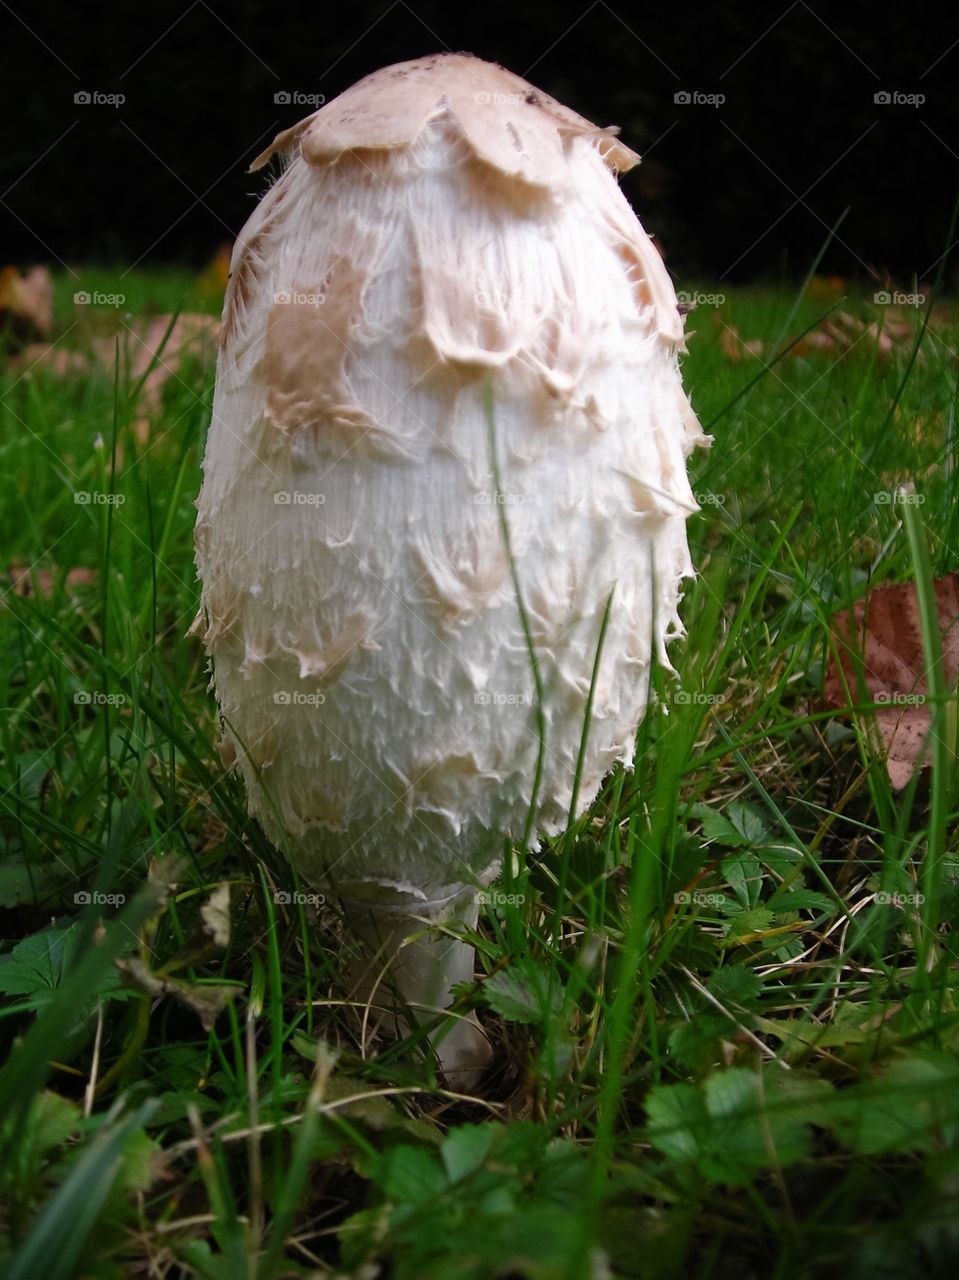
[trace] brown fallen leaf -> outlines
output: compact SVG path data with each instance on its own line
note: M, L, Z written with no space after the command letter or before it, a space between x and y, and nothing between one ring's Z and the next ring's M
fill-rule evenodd
M180 366L190 357L213 362L216 355L219 322L215 317L203 314L185 313L178 316L164 343L171 317L163 314L145 323L135 323L131 328L126 347L131 375L139 379L150 369L140 395L144 416L152 416L159 408L162 388L170 378L178 376ZM112 371L115 348L111 340L106 351L102 345L98 348L101 360Z
M116 359L117 337L119 342L121 366L132 384L146 375L139 399L139 413L134 425L138 443L143 443L149 438L149 424L161 407L163 387L169 379L178 377L185 360L196 359L212 364L215 359L219 325L217 317L200 313L183 313L171 324L171 315L161 315L127 324L120 322L115 332L108 335L99 332L89 335L84 350L74 350L54 344L32 344L19 354L13 364L26 373L37 367L63 377L85 375L97 369L112 377Z
M724 355L733 362L739 362L747 358L757 358L762 356L765 348L764 342L760 339L742 340L738 328L723 323L720 332L720 347Z
M155 998L168 996L191 1009L198 1015L205 1031L211 1030L218 1016L232 999L243 993L244 987L229 983L208 985L174 977L173 971L195 961L212 948L224 948L229 945L231 931L230 910L230 884L226 881L216 887L200 910L200 926L193 941L189 941L181 952L167 963L162 971L155 971L141 955L116 960L115 964L125 985ZM175 861L153 859L150 864L149 877L151 881L158 881L165 890L173 887L181 869ZM148 937L154 934L158 917L153 918L147 928Z
M825 703L839 709L851 709L851 704L870 700L877 704L875 722L893 788L906 787L916 770L928 764L925 750L932 717L925 700L928 693L918 600L914 583L881 585L849 609L833 615L832 631L839 662L831 653L824 688ZM938 623L942 637L944 675L947 686L954 686L959 676L959 572L953 572L934 582ZM863 665L860 684L859 663Z
M194 1011L200 1019L203 1029L208 1032L212 1029L218 1016L232 1000L243 993L244 987L234 984L203 985L154 972L144 960L136 955L114 961L119 971L123 984L155 999L168 995Z
M23 598L30 598L36 595L45 598L51 598L59 572L55 569L32 567L28 565L14 563L8 566L7 576L14 593ZM97 579L96 572L90 568L76 567L68 571L64 580L67 589L94 584Z
M160 315L148 321L136 321L121 336L121 367L126 368L131 381L135 381L147 374L139 398L140 412L133 424L138 443L143 444L149 439L150 423L161 407L163 386L172 378L178 378L184 362L192 357L212 364L215 360L220 322L213 316L195 313L185 313L178 316L166 337L171 320L170 315ZM108 372L113 373L116 347L113 338L95 340L94 347L99 361Z
M883 360L896 352L910 355L916 334L916 319L909 319L902 308L895 306L884 306L879 320L868 323L846 311L832 313L791 347L789 353L793 357L819 353L833 353L839 355L851 352L871 357L874 352ZM917 362L924 362L924 355L921 349L917 354Z
M215 889L208 900L200 909L204 932L212 939L214 945L220 948L226 948L229 944L231 928L230 913L230 886L228 882L224 882Z
M27 375L34 369L38 368L48 371L56 377L64 377L75 374L83 374L89 371L90 359L79 351L48 343L31 343L10 360L10 366Z
M826 352L834 352L837 348L837 339L824 325L807 333L789 348L788 354L794 357L807 355L811 353Z
M52 329L53 283L49 270L42 266L34 268L23 277L12 265L0 270L0 329L8 327L17 341L23 343L46 338Z

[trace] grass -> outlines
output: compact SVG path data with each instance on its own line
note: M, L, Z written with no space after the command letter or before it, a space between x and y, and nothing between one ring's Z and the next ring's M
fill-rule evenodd
M917 581L928 656L937 641L930 581L959 566L959 468L955 420L959 315L943 303L882 356L873 334L846 352L785 347L830 308L883 321L871 297L821 297L813 288L739 291L694 312L684 377L715 445L690 463L702 512L689 523L697 576L683 604L688 636L672 650L679 682L656 673L659 701L639 730L634 771L613 773L593 807L557 840L512 851L476 939L483 977L462 995L461 1008L478 1007L498 1050L482 1099L460 1097L438 1086L421 1033L367 1053L342 1002L343 941L333 905L312 903L246 815L242 791L215 751L216 721L200 647L184 637L196 607L191 532L213 371L196 361L168 380L147 442L138 439L132 381L123 373L61 380L39 368L2 374L0 448L6 482L0 515L5 560L30 576L2 598L0 977L5 1064L0 1072L0 1254L6 1276L421 1277L861 1277L951 1275L959 1254L959 1012L954 928L959 922L955 695L934 670L937 725L931 768L895 793L864 725L823 708L830 616L881 581ZM70 327L74 289L123 292L135 312L204 305L189 277L90 271L58 285L58 323ZM763 358L723 351L731 328L765 343ZM908 480L923 502L891 500ZM113 496L78 504L76 492Z

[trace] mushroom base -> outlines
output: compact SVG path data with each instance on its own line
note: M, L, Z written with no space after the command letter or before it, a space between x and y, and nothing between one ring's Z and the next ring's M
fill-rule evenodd
M398 1037L411 1031L409 1018L397 1011L391 994L395 991L417 1025L432 1022L453 1003L451 989L456 983L473 981L475 948L444 931L446 926L477 926L479 909L474 888L440 902L419 902L397 893L396 902L387 905L345 900L342 904L350 929L362 948L351 958L350 975L351 994L370 1027ZM492 1049L474 1013L447 1018L429 1034L439 1067L449 1087L466 1092L475 1088L492 1055Z

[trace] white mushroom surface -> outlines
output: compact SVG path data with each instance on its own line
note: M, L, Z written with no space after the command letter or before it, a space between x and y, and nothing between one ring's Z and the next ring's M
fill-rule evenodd
M584 810L615 762L630 763L654 659L667 665L666 643L679 632L681 581L691 573L684 521L695 509L685 459L704 438L680 383L683 324L668 273L616 182L639 158L617 140L513 74L467 55L439 55L378 70L277 139L255 168L277 151L289 159L242 231L233 254L196 532L203 638L213 661L213 685L254 815L306 879L349 902L362 933L379 917L399 950L420 919L476 922L477 889L497 875L505 838L523 832L539 753L533 673L515 588L518 581L544 687L545 749L535 828L555 834L567 823L601 624L612 592L577 803ZM440 956L409 951L405 995L428 1013L449 1003L448 983L471 973L447 938ZM440 1064L472 1081L483 1051L474 1028L463 1022L439 1044ZM506 512L516 581L500 523Z

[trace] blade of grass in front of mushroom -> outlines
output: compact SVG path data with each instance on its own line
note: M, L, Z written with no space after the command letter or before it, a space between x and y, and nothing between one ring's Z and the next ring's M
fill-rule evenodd
M119 357L119 341L117 338L115 350L112 429L108 497L105 507L105 526L101 567L102 599L100 631L102 670L106 676L108 660L110 630L109 626L111 595L110 591L111 573L111 549L116 490L117 454L120 382ZM102 720L104 743L105 786L108 794L112 792L111 740L110 729L110 699L106 696L102 706ZM109 840L112 806L106 805L103 812L104 826L100 834ZM109 685L103 689L104 695L109 695Z
M654 663L649 678L657 693L638 729L631 790L636 799L622 805L624 774L620 774L615 794L617 801L608 823L607 849L619 822L625 822L627 835L623 863L628 875L628 903L623 903L627 919L621 924L622 936L606 987L609 996L591 992L600 1003L602 1024L590 1049L587 1062L602 1070L596 1105L599 1114L591 1157L593 1172L589 1211L583 1216L584 1230L580 1251L570 1265L573 1276L591 1244L604 1192L607 1163L613 1153L615 1116L626 1079L624 1072L626 1048L641 1028L649 1034L645 1049L658 1069L663 1057L654 1015L655 1003L652 990L652 966L656 965L642 934L657 912L655 883L661 869L671 862L670 842L665 833L678 820L677 805L684 753L696 733L687 726L683 750L674 749L680 737L674 721L664 729L665 697L661 669ZM632 1008L640 998L645 1010L638 1023L633 1020ZM589 988L583 979L574 990L577 996ZM642 989L635 987L637 974Z
M559 958L558 949L562 941L570 858L574 854L576 841L575 818L593 708L596 687L613 596L611 591L602 614L590 678L566 829L559 842L559 861L551 924L545 936L536 938L549 961L547 968L547 1004L552 1006L552 993L556 984L564 994L563 1010L556 1025L567 1020L578 991L575 987L568 989L557 974L560 963L570 974L576 970L568 962ZM505 503L497 501L501 533L507 557L535 690L534 718L537 736L537 757L525 827L519 847L521 859L515 875L510 856L503 860L508 869L507 894L523 876L533 830L546 750L546 729L544 709L544 691L538 659L514 554ZM491 467L498 496L502 490L497 448L494 394L488 379L484 387L484 402L488 425ZM521 913L508 903L506 909L518 928L521 924ZM556 1080L551 1074L548 1083L550 1091L554 1091ZM545 1029L548 1037L555 1033L552 1026Z
M155 583L161 567L169 573L170 546L176 527L180 503L189 480L191 468L195 466L195 452L197 441L193 431L189 430L184 433L178 457L172 465L164 459L163 471L165 479L172 473L172 482L164 486L167 492L166 510L158 540L154 542L153 505L149 497L149 479L144 484L144 495L149 504L151 522L149 528L151 563L150 567L151 577ZM152 597L146 597L139 617L139 627L145 628L149 610L156 613ZM186 621L196 613L196 605L188 603L183 612L188 615ZM139 476L141 468L131 468L135 476ZM173 626L180 626L178 617Z
M428 1032L443 1020L438 1018L434 1024L420 1025L387 969L383 974L374 998L377 1005L389 995L402 1010L407 1019L411 1031L394 1046L385 1048L382 1057L387 1065L410 1049L424 1046L427 1042ZM299 890L301 879L291 854L291 841L281 832L280 849L287 859L298 894L296 901L301 936L304 944L304 973L310 1010L308 1021L312 1022L312 1001L309 997L312 987L312 980L304 899ZM270 923L268 933L271 951L270 973L274 978L279 971L273 961L273 949L277 937L276 901L268 891L262 864L258 871ZM251 746L226 716L222 716L223 723L240 752L250 753ZM261 783L262 797L275 813L280 814L267 777L263 778ZM358 1001L355 1005L362 1017L361 1036L365 1037L365 1031L373 1006ZM270 1021L274 1035L274 1053L270 1059L275 1063L286 1035L276 1038L276 1021ZM272 863L267 844L257 852L261 864ZM333 871L329 877L330 888L335 891L336 877ZM276 1012L275 1003L271 1001L271 1020ZM252 824L244 813L243 826ZM345 918L340 912L342 926Z
M651 999L650 989L643 972L647 957L646 932L656 908L655 877L668 841L667 830L675 819L680 775L674 755L657 757L656 784L645 819L634 807L627 824L626 865L629 870L629 895L624 937L615 968L613 995L608 1009L602 1079L598 1095L587 1212L584 1216L579 1250L571 1262L569 1275L582 1274L581 1267L593 1245L601 1208L607 1192L607 1181L614 1148L616 1121L625 1080L626 1047L633 1035L632 1009L637 998L636 977L642 977L644 1002ZM649 1047L654 1059L659 1054L655 1031ZM649 733L650 716L646 718L640 730L640 740Z
M496 435L494 387L488 376L483 383L483 404L487 422L490 466L494 481L499 528L505 549L521 627L525 642L535 691L534 719L537 737L537 755L524 828L520 843L520 849L524 860L529 854L530 840L534 832L538 799L542 784L546 745L546 724L544 710L544 691L541 671L513 551L505 503L500 500L502 485Z
M599 627L584 714L581 738L576 764L566 829L560 840L560 859L554 917L553 942L561 941L566 888L568 882L570 857L574 851L578 833L576 826L579 796L590 731L596 688L615 589L615 584L606 601ZM588 813L583 820L584 824L589 821Z
M956 743L947 737L948 719L947 702L956 695L946 687L941 636L926 535L918 507L907 503L903 507L903 520L908 540L919 607L922 641L925 655L928 701L931 705L931 724L929 734L932 774L930 809L927 830L927 846L923 857L921 879L923 898L921 909L922 928L918 951L917 979L932 999L930 966L934 963L933 951L940 922L940 907L944 861L946 852L946 827L956 776ZM938 998L942 1000L942 988L940 984Z
M266 936L268 964L267 1007L270 1035L270 1045L265 1068L268 1072L272 1088L272 1118L277 1121L282 1114L282 1094L283 1050L287 1035L283 1002L284 979L279 944L279 934L275 902L264 870L261 866L258 870L261 896L267 925Z

